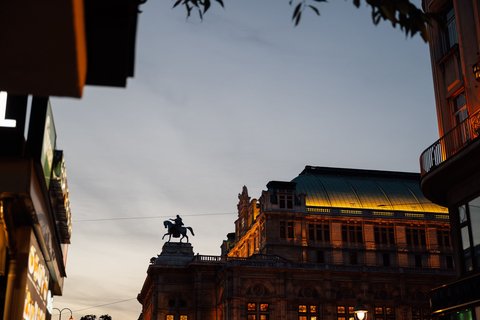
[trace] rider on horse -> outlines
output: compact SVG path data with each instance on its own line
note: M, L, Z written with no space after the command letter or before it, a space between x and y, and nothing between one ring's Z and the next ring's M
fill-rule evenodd
M182 218L178 215L177 214L175 219L168 219L175 223L174 228L172 231L173 236L175 237L179 237L180 235L180 229L184 224Z
M171 237L178 238L180 238L180 242L182 242L183 238L186 238L188 244L188 238L187 231L190 231L191 234L194 235L193 229L190 227L184 227L184 224L182 218L178 215L177 214L175 219L164 220L164 225L168 230L168 231L162 238L164 240L165 236L169 236L168 242L170 242Z

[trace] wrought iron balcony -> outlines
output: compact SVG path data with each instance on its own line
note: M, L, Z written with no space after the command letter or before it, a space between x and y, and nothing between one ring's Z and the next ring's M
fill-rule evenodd
M458 153L476 139L477 139L480 134L480 110L479 110L470 116L443 136L429 147L421 154L420 159L421 175L422 177L438 167L447 160Z

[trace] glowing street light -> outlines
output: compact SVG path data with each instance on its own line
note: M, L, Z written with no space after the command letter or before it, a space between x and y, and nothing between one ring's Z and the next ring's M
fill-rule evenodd
M355 319L360 320L367 320L367 313L368 313L367 309L364 304L360 304L355 307L354 312Z

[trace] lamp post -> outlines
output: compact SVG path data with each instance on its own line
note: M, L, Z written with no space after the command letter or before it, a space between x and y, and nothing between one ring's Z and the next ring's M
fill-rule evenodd
M366 306L361 303L357 305L354 310L354 315L356 320L367 320L367 314L368 312Z
M51 309L54 310L55 310L59 312L59 319L57 320L61 320L62 319L62 315L63 311L67 310L68 311L70 312L70 316L69 320L74 320L73 315L73 313L71 309L67 308L61 308L63 309L56 308Z

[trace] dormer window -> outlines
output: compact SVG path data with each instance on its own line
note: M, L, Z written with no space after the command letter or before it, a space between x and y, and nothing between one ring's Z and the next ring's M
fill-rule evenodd
M284 209L293 209L293 195L289 194L281 194L283 195L279 195L279 208Z

